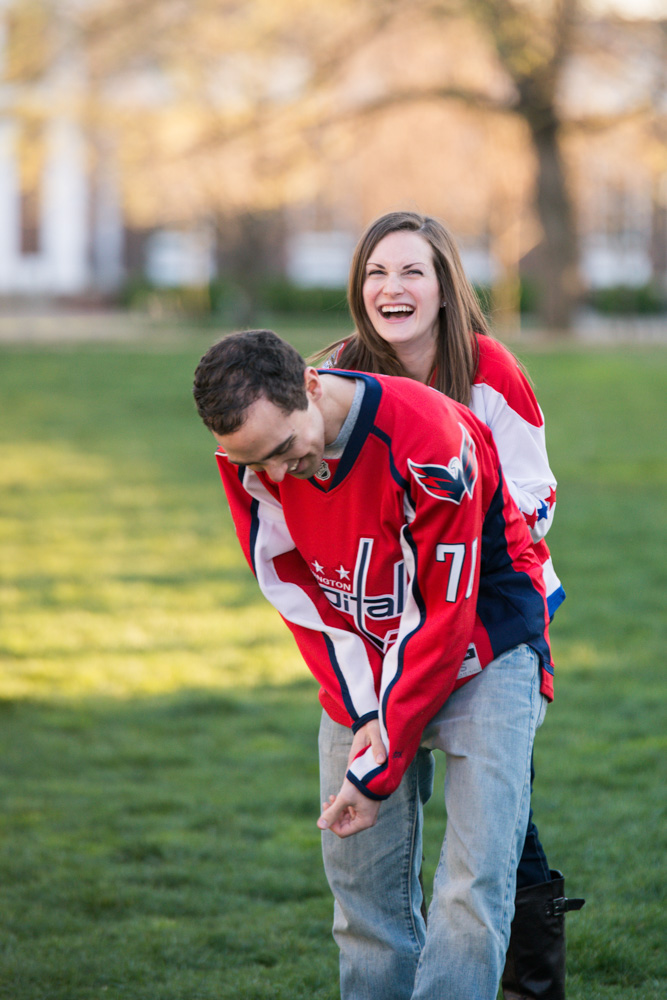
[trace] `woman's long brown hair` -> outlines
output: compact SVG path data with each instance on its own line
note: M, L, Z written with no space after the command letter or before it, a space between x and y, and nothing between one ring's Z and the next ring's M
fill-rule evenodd
M434 265L445 306L440 309L438 333L433 368L430 374L435 388L456 400L468 405L477 364L477 336L489 335L488 325L476 295L464 272L459 253L453 238L444 225L437 219L411 212L391 212L380 217L370 224L357 244L351 265L348 290L348 303L356 328L355 333L329 346L326 351L318 354L319 359L344 343L343 348L336 360L336 367L381 374L408 376L392 347L377 334L367 314L363 299L363 289L368 259L379 242L390 233L402 230L419 233L431 247Z

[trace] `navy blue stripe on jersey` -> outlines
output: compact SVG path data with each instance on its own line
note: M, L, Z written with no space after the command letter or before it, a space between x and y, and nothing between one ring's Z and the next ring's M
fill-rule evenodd
M259 533L259 500L252 500L250 503L250 538L248 539L250 547L250 557L252 560L252 571L257 577L257 564L255 560L255 549L257 545L257 536ZM242 483L246 468L244 464L239 467L239 478Z
M370 564L373 545L373 539L363 538L359 540L358 560L355 566L354 584L356 595L363 595L366 591L366 580ZM383 650L383 641L382 637L374 634L366 627L364 601L358 598L353 612L357 631L375 645L379 650Z
M408 493L409 482L401 475L394 462L391 438L374 423L381 400L383 389L381 383L375 378L365 373L333 370L323 370L321 374L333 374L342 377L362 380L366 386L357 420L339 463L333 479L327 488L322 486L313 478L308 481L324 492L332 490L347 476L357 459L368 437L372 433L387 446L391 474L397 484Z
M331 491L343 481L354 465L365 443L376 416L382 395L382 387L377 380L363 373L329 370L321 373L352 379L364 381L365 389L357 419L339 462L332 481L324 487L319 484L314 477L308 480L325 493Z
M395 564L395 573L394 571L396 600L397 607L403 609L405 605L405 595L404 590L406 579L404 568L404 563Z
M394 462L391 443L391 438L374 424L370 431L387 446L392 477L399 486L409 495L409 481L402 477Z
M352 730L355 735L357 731L370 721L378 719L379 713L378 711L366 712L363 716L358 718L356 722L351 726Z
M365 796L377 801L382 801L390 797L388 795L379 795L367 788L366 783L379 774L386 770L387 766L386 763L365 775L364 781L359 780L351 771L348 771L346 776L358 789Z
M365 384L365 389L358 417L340 460L333 485L337 485L351 470L365 443L376 416L382 395L382 387L376 380L365 376L361 376ZM354 378L360 377L354 374Z
M550 652L544 636L545 620L545 607L543 598L527 574L514 568L507 546L502 485L502 474L499 469L499 482L485 517L482 530L480 580L477 613L487 633L495 657L524 641L537 651L544 668L550 671Z
M321 492L326 493L328 492L327 488L330 484L328 483L325 485L317 480L314 475L307 480L310 485L311 485Z
M357 721L359 717L354 705L343 673L338 662L335 651L334 643L326 632L321 632L328 652L330 662L339 684L342 698L346 709L353 721Z
M405 649L412 636L419 632L426 620L426 606L418 584L418 553L416 545L408 527L403 528L403 535L413 554L414 564L413 576L410 585L410 589L419 613L419 621L411 631L401 640L397 657L397 667L395 675L385 691L382 706L384 718L387 718L387 707L389 697L394 686L403 673Z
M356 626L360 634L367 634L365 629L364 616L365 609L361 597L366 591L366 578L370 561L371 554L373 543L371 539L361 539L358 558L358 562L355 568L355 592L359 595L354 612Z

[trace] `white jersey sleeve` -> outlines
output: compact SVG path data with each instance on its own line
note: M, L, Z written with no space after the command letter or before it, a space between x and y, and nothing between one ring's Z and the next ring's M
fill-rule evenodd
M341 709L349 715L355 725L377 716L379 707L374 680L374 669L380 661L380 654L333 608L316 582L309 568L296 549L285 519L281 503L266 487L259 477L248 468L231 466L219 452L217 459L238 537L249 564L255 574L262 593L281 615L293 634L312 673L338 702Z
M556 503L556 480L550 467L546 447L544 418L529 382L515 359L507 349L489 337L479 337L480 361L472 389L470 408L492 431L509 491L526 520L534 542L540 541L547 533L553 521Z

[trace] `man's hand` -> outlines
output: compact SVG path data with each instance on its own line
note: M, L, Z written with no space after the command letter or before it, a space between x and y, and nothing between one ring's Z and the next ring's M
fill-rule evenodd
M372 719L357 731L354 736L348 760L348 769L352 762L366 747L371 746L374 758L377 764L383 764L387 756L385 747L382 741L379 722L377 719Z
M370 799L361 793L346 777L337 797L331 796L329 803L322 803L322 813L317 824L322 831L328 829L342 838L347 837L373 826L376 821L380 805L380 801Z

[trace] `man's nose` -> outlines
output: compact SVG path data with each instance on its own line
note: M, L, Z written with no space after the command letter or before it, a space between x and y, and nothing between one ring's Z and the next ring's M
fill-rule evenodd
M275 459L266 464L266 473L273 482L278 483L282 482L286 475L288 470L288 461L281 459Z

